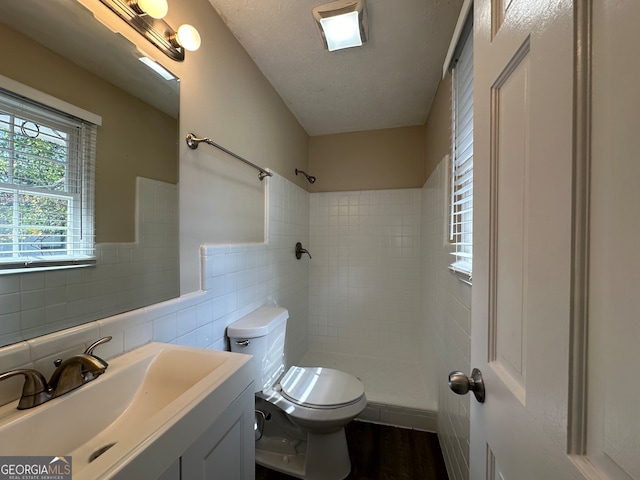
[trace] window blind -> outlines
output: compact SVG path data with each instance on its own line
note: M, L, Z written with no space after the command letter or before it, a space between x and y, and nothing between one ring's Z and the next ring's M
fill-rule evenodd
M88 122L0 89L0 273L10 273L27 269L59 268L95 264L93 227L94 177L97 126Z
M473 35L470 31L466 38L462 38L462 46L455 60L455 65L452 70L453 96L453 159L451 163L450 240L455 249L452 253L454 260L449 266L452 270L471 279L472 269L473 221Z

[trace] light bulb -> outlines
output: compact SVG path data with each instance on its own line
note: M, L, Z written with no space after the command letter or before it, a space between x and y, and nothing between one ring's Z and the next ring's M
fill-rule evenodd
M201 43L201 39L199 34L196 28L192 26L187 24L183 24L177 29L176 39L180 46L187 50L191 51L195 51L199 49Z
M139 8L152 18L159 19L163 18L167 15L168 11L168 5L166 0L137 0L137 4Z

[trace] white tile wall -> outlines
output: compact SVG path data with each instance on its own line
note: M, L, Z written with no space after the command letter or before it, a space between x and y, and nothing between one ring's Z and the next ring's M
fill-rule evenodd
M178 296L177 193L177 186L163 182L137 177L137 241L133 243L105 243L96 245L97 267L6 275L0 276L0 345L5 345L86 322Z
M310 351L331 352L387 359L417 361L420 272L420 189L415 189L319 193L311 194L310 252L313 256L310 268L309 327Z
M421 303L422 319L419 332L421 357L420 361L429 392L434 392L438 402L438 434L450 480L468 480L469 434L469 395L459 397L450 391L447 383L448 373L454 370L470 372L471 287L461 282L447 268L451 260L450 247L446 238L448 164L443 160L427 181L422 190L422 272Z
M309 351L302 360L304 364L338 368L361 379L370 405L361 418L371 421L434 431L436 427L435 398L426 388L419 363L420 296L421 189L318 193L311 194L310 249L312 256L309 285Z
M206 245L202 247L202 283L204 290L135 310L9 346L0 349L0 371L7 371L18 367L37 368L47 375L51 374L54 359L82 352L95 339L109 335L114 339L98 347L97 354L106 359L111 358L151 341L159 341L213 349L225 349L227 345L225 334L226 326L261 305L276 303L289 309L287 358L293 363L297 362L307 350L308 259L296 260L294 253L295 242L300 241L308 245L308 225L309 196L307 192L275 174L269 181L269 241L263 244L218 246ZM22 384L21 378L0 382L0 405L19 398Z

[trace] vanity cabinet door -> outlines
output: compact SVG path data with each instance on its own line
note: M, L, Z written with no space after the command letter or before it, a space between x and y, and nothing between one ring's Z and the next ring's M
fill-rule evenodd
M180 459L177 459L157 480L181 480L180 471Z
M255 476L254 397L252 388L247 388L211 425L191 447L183 454L181 464L182 480L228 479L247 480L254 480Z

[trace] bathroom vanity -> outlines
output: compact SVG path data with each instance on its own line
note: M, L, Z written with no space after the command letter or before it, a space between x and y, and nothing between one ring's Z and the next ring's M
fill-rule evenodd
M233 479L254 479L255 474L254 453L254 394L247 388L234 402L221 413L205 431L167 471L162 475L161 480L176 480L185 479L202 480L214 478ZM246 435L249 430L251 435ZM121 478L129 478L125 475Z
M33 408L17 411L17 400L0 408L0 437L13 439L3 446L3 455L71 456L73 480L124 479L160 479L167 480L212 478L215 471L216 478L254 479L254 398L253 379L248 355L158 343L151 343L109 360L109 367L101 376L73 391Z

